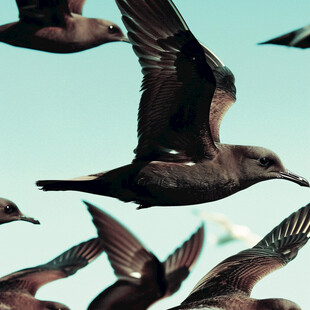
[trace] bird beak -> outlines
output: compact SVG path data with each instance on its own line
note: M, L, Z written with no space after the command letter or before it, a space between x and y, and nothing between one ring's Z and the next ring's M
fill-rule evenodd
M293 173L288 170L284 172L279 172L280 176L280 178L290 181L291 181L300 185L301 186L310 187L310 185L308 181L304 178L297 175Z
M122 42L131 43L129 39L125 36L121 39Z
M35 224L39 224L41 223L37 220L31 217L28 217L24 215L20 215L22 216L19 216L19 220L24 221L25 221Z

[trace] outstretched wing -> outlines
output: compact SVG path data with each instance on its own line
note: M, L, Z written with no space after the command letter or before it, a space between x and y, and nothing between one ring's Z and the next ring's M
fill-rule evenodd
M162 159L174 161L191 159L198 160L203 157L213 157L217 150L212 139L209 126L209 111L216 84L215 78L211 68L206 59L205 53L203 48L190 31L184 20L171 0L115 0L121 11L123 21L128 31L128 36L135 52L139 59L144 77L142 84L142 95L140 103L138 121L138 133L139 141L136 151L136 160L145 160Z
M82 15L82 13L83 7L86 1L87 0L68 0L68 2L69 8L72 13L74 13Z
M259 44L272 44L281 45L292 46L302 48L309 48L310 46L310 25L304 27L275 38L261 43Z
M186 279L189 274L191 269L195 263L201 251L204 239L204 226L202 225L191 237L190 239L183 243L183 245L177 249L174 253L170 255L164 263L164 267L166 276L167 286L166 296L169 296L176 292L179 288L184 279Z
M157 277L161 276L163 279L163 275L160 276L161 264L155 256L144 248L144 246L121 224L101 210L89 203L84 201L87 206L89 211L93 218L93 222L97 229L99 237L102 241L103 247L107 255L117 277L120 279L126 280L135 284L139 285L147 283L151 285L157 286Z
M205 46L203 44L202 46L204 50L207 62L212 69L215 77L216 83L216 89L211 103L209 121L210 128L212 137L215 142L220 142L219 131L220 126L223 118L226 113L232 105L236 100L236 94L235 79L233 74L228 67L226 67L218 57Z
M97 238L82 243L70 249L49 262L40 266L25 269L15 272L0 279L0 291L3 291L19 289L26 289L30 294L35 295L38 289L42 286L52 281L67 277L72 275L92 261L103 252L103 247L100 240Z
M61 26L65 25L65 21L66 15L70 15L70 11L68 5L68 0L16 0L17 5L19 10L19 17L21 21L34 24L41 26Z
M307 206L300 209L287 218L260 241L257 245L252 248L239 253L226 259L214 268L204 277L200 280L191 293L183 303L184 304L203 299L242 291L249 296L257 281L273 271L284 266L293 259L295 258L299 250L308 240L310 236L310 203Z

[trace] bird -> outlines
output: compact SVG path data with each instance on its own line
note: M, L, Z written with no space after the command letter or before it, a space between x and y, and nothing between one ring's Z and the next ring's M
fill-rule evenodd
M136 239L123 225L103 211L88 202L84 201L91 215L98 232L98 236L101 240L105 251L117 277L117 281L97 296L89 305L88 310L111 309L144 310L160 299L167 297L175 293L180 287L183 281L187 278L201 251L204 238L204 227L203 225L180 247L163 262L161 262Z
M302 310L299 306L291 301L280 298L271 298L258 300L250 297L251 292L255 284L262 278L272 272L284 266L294 259L297 255L299 250L305 245L310 237L310 203L292 214L284 220L252 248L240 252L226 259L220 263L209 272L199 281L186 299L177 307L171 308L171 310L192 309L205 309L232 310L267 310L271 309L282 310Z
M99 238L94 238L75 246L58 256L56 258L45 264L34 267L21 270L0 278L0 309L7 310L27 309L40 310L70 310L67 306L58 302L50 301L43 301L39 300L34 297L38 289L42 286L52 281L67 277L72 275L99 256L103 250L101 242Z
M26 216L22 213L21 212L15 203L5 198L0 198L0 224L2 224L14 221L26 221L35 224L39 224L41 223L37 220L31 217Z
M300 28L296 30L283 35L267 41L258 44L266 44L285 45L290 47L303 48L301 49L309 48L310 46L310 25L307 25L307 26Z
M235 100L236 91L233 74L207 47L199 43L190 30L172 0L115 0L122 14L123 22L128 31L128 37L139 60L144 74L138 120L138 145L135 150L135 157L131 164L108 171L68 180L41 180L36 183L43 191L61 191L72 190L113 197L125 202L135 202L140 209L156 206L176 206L191 205L214 201L227 197L258 182L273 179L285 179L309 188L309 181L287 170L274 152L261 147L224 144L220 142L219 129L223 116Z
M208 222L214 222L221 226L224 229L225 233L219 237L215 235L213 239L215 242L215 244L222 245L232 241L238 240L243 242L249 246L253 246L261 240L261 236L258 235L252 232L248 226L235 224L225 215L220 213L208 212L197 210L193 210L193 213L202 219Z
M85 0L16 0L19 11L19 21L0 26L0 41L15 46L54 53L71 53L83 51L109 42L119 41L128 42L127 38L116 24L107 20L95 18L89 18L82 16L82 11Z

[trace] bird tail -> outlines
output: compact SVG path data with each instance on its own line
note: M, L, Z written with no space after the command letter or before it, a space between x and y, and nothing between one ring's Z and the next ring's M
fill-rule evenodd
M91 175L89 176L82 177L66 180L40 180L36 182L36 184L41 190L46 191L65 191L69 190L78 191L89 192L91 187L93 187L90 183L98 178L98 175Z

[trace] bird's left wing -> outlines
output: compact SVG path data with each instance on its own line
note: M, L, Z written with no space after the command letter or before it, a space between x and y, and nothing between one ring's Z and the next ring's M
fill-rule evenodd
M181 15L171 0L115 0L122 14L122 19L128 31L128 36L130 41L142 67L142 71L144 76L142 84L142 95L140 103L138 121L138 133L139 141L136 150L136 160L162 160L162 155L168 161L189 160L193 160L208 157L212 158L217 151L216 147L212 139L209 126L209 111L216 84L213 72L207 62L203 48L190 31Z
M5 291L15 289L26 289L30 294L35 295L38 289L42 286L52 281L67 277L72 275L92 261L103 252L103 248L101 242L97 237L73 247L49 262L45 264L34 267L21 270L8 275L0 279L0 291Z
M176 249L174 253L170 255L164 263L164 267L166 276L167 285L166 296L170 296L178 290L183 280L188 276L191 269L195 263L201 251L204 239L204 226L202 225L191 237L190 239L183 243L183 245L177 249Z
M241 252L228 258L219 264L200 280L189 295L182 304L190 303L194 301L217 296L229 294L236 292L243 293L249 296L255 284L262 278L273 271L284 266L293 259L295 258L300 248L305 245L310 236L310 203L308 205L300 209L287 218L262 239L257 245L250 249Z

